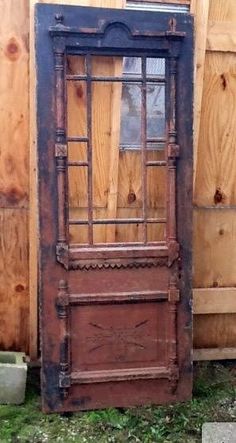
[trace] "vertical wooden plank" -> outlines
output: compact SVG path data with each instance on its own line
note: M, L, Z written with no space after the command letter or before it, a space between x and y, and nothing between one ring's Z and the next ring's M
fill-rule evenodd
M0 348L9 349L28 352L28 312L29 308L28 289L28 234L27 230L28 216L28 117L28 7L28 0L0 0L1 21L0 26L0 98L1 102L0 111L0 240Z
M214 207L236 205L236 200L235 179L236 157L235 147L236 139L235 125L236 113L235 100L236 102L236 58L234 53L221 53L209 51L206 56L204 86L203 91L202 110L197 163L195 185L194 203L198 206L210 206Z
M29 0L30 7L29 16L30 20L29 25L29 38L30 55L29 64L30 68L29 87L30 113L29 120L30 131L29 136L30 143L29 162L30 166L29 173L30 202L29 219L29 292L30 296L29 305L29 354L31 359L33 360L37 359L38 353L38 246L39 248L38 213L37 186L37 157L36 134L36 86L35 63L34 22L34 0Z
M198 155L198 151L199 135L201 114L203 86L204 76L205 58L206 48L207 34L208 24L209 4L209 0L191 0L190 11L194 15L195 19L195 60L194 67L195 65L194 76L194 183L195 185L196 166Z
M27 0L0 0L1 21L0 26L0 43L1 47L0 56L0 95L1 99L0 116L0 148L1 152L0 173L0 207L28 207L28 11Z
M27 209L13 209L5 208L0 210L0 316L1 320L0 325L0 349L28 352L29 338L29 330L28 326L29 314L28 285L28 213Z

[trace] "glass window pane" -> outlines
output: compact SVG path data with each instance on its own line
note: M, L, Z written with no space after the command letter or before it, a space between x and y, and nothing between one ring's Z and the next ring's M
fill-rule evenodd
M67 133L68 137L87 137L87 86L86 81L68 81L67 84Z
M150 138L165 137L165 87L162 85L148 84L147 87L147 137Z
M86 74L85 57L86 56L81 56L75 55L77 56L71 55L67 55L67 74L70 75L84 75Z
M68 162L74 162L83 161L87 161L87 144L83 142L68 142Z
M120 224L112 225L108 223L107 225L94 225L93 228L94 243L97 244L106 242L113 243L141 243L143 240L143 225L138 223L134 224ZM111 233L112 230L114 233L113 239L109 237L109 241L106 240L108 239L107 235L109 231Z
M146 72L147 76L152 76L164 77L165 75L165 59L161 58L147 58L146 61Z
M88 226L84 225L70 225L69 230L69 239L71 244L88 244Z
M123 65L123 57L115 56L117 57L103 56L92 56L91 63L91 72L92 76L110 77L113 76L122 77Z
M88 190L87 192L88 184L88 174L87 167L76 166L68 167L68 189L69 205L69 209L76 208L87 208L88 204Z
M147 197L146 201L147 209L147 218L161 218L166 217L166 206L167 184L167 171L166 167L155 166L147 167Z
M165 241L166 233L166 224L158 224L154 223L152 224L148 224L147 227L147 240L148 242L152 242Z
M143 199L141 137L141 114L142 88L141 57L108 57L94 56L92 60L92 75L96 76L128 78L127 81L114 82L112 78L97 81L93 79L91 89L91 139L89 145L84 141L79 142L75 138L89 136L87 116L87 107L90 108L90 95L87 95L87 81L67 81L68 107L68 136L73 138L68 142L68 156L71 163L68 167L69 195L69 205L70 219L88 220L88 188L92 183L92 211L93 219L98 221L103 219L105 224L93 224L94 244L107 243L144 242L144 226L138 219L143 219ZM147 76L152 78L146 83L147 123L147 162L165 160L165 83L155 80L165 76L165 59L147 58ZM147 218L155 219L166 216L166 166L147 166L147 179L146 208ZM88 226L74 224L70 229L70 242L88 243ZM147 223L147 242L164 240L165 226L157 223ZM75 162L88 160L88 145L92 150L92 174L88 175L87 166L76 166ZM84 74L84 58L80 57L73 70ZM125 223L132 218L134 223ZM110 222L117 219L116 223Z
M124 57L123 68L123 74L127 75L131 75L133 76L137 75L141 76L141 58L135 57Z
M141 142L141 85L133 84L124 84L122 90L121 118L120 140L120 144L123 148L127 147L140 148Z

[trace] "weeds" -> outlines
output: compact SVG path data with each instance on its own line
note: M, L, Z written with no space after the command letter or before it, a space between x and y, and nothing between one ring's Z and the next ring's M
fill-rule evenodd
M28 385L26 403L21 406L0 406L0 443L52 443L56 442L69 443L189 443L197 443L201 441L201 432L202 424L208 421L236 421L235 392L235 377L233 369L226 368L222 365L205 364L197 366L196 371L192 401L182 404L177 404L164 407L141 407L125 409L109 409L84 413L77 413L67 417L63 417L58 414L44 415L40 410L40 404L39 395L34 386Z

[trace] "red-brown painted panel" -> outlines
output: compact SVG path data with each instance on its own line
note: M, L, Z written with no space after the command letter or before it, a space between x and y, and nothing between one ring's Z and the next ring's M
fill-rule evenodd
M71 311L71 341L72 363L72 371L81 370L95 370L125 368L165 366L168 364L168 345L166 309L164 302L151 303L112 304L83 306L74 307Z

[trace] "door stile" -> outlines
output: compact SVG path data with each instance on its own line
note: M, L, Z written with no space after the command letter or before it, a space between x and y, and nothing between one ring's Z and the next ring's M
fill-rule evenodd
M68 240L69 236L68 213L68 172L67 161L68 152L66 130L66 92L65 81L66 83L65 70L66 59L65 50L65 37L57 36L53 38L54 62L55 94L55 155L57 179L57 206L58 210L57 231L57 240L56 253L58 261L64 264L65 268L68 268ZM57 23L61 23L62 18L59 15L56 19Z
M55 96L55 160L57 183L57 211L58 217L57 224L57 239L56 252L57 260L63 264L65 268L64 275L68 267L68 247L69 235L68 212L68 166L67 123L66 124L67 107L66 84L66 53L65 38L57 36L53 38L54 62ZM70 377L70 315L69 292L67 279L59 280L58 289L58 293L55 302L55 306L59 323L59 368L58 383L61 397L63 401L69 396L69 388L71 384ZM58 24L62 22L62 17L59 15L55 17Z
M56 306L57 314L59 321L59 343L60 349L59 356L60 354L59 373L59 383L60 395L63 400L67 398L69 394L69 388L71 385L70 366L70 302L69 298L68 285L66 280L60 280L58 290L58 294L56 300Z
M176 116L176 84L177 62L177 57L171 54L170 58L167 59L168 67L168 96L169 104L168 127L167 157L167 171L168 175L167 198L167 240L169 252L169 258L170 266L179 254L179 245L176 236L176 191L176 160L179 155L179 146L177 143Z
M177 81L176 83L177 68L178 64L176 55L170 54L170 56L167 60L168 66L168 96L169 104L168 127L167 161L168 178L167 194L167 240L169 252L169 263L170 267L168 304L169 316L169 336L170 340L169 353L169 364L172 375L170 386L171 392L174 394L176 390L179 376L178 363L177 334L177 304L179 301L179 294L178 284L179 278L178 273L179 261L179 245L177 241L176 224L176 211L176 196L177 192L176 185L176 160L179 155L179 146L177 143L176 116L176 95Z

